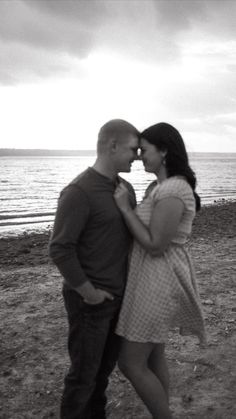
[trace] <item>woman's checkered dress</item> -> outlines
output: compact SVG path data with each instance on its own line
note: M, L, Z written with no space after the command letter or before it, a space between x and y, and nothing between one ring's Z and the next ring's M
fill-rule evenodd
M176 234L162 257L152 257L135 240L131 256L128 280L122 307L116 332L130 341L139 342L166 342L168 338L168 332L171 328L180 327L180 334L193 334L198 336L201 342L205 341L204 323L199 296L197 289L193 267L188 253L184 245L191 232L192 222L195 215L195 201L191 188L184 178L176 177L170 177L155 187L152 191L141 203L137 208L137 214L144 223L148 226L153 208L159 201L168 197L176 197L184 203L184 211Z

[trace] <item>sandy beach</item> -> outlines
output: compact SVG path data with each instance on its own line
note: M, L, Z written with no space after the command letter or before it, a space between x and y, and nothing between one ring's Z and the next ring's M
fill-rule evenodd
M47 247L50 232L39 234L25 234L17 238L0 238L1 268L1 307L0 316L1 342L0 419L36 419L59 418L58 409L65 371L68 365L68 359L66 345L67 327L66 316L61 295L61 276L48 258ZM196 339L191 337L182 338L175 331L171 332L167 352L171 379L170 404L175 419L234 419L236 415L236 263L236 202L223 202L203 208L195 219L192 237L188 245L195 265L208 335L208 345L204 348L200 348ZM145 419L149 417L142 403L137 397L129 384L118 370L113 372L108 390L108 419Z

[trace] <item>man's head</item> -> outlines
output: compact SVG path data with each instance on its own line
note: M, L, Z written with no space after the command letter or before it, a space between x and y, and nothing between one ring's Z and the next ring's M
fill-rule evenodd
M131 163L137 158L137 152L139 145L139 132L133 125L126 121L121 119L114 119L109 121L101 127L98 135L97 150L98 157L102 157L107 156L114 167L115 171L120 172L129 172L131 167Z

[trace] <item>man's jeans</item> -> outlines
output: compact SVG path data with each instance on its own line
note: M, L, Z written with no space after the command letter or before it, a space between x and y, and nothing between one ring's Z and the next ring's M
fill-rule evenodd
M113 301L105 300L102 304L94 305L85 304L77 292L64 287L63 294L65 305L68 315L69 328L68 347L71 363L70 369L65 379L65 383L61 406L61 419L102 419L106 418L105 410L106 402L105 390L108 384L108 378L115 366L118 356L120 343L120 339L114 332L120 307L121 299L115 298Z

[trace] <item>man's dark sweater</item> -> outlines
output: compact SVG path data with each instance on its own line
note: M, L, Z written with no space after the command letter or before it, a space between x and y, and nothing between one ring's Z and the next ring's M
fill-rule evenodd
M62 191L59 199L53 233L49 245L49 251L51 257L65 279L65 284L74 289L89 279L95 287L103 289L117 296L121 296L125 286L127 271L127 257L131 241L130 235L119 210L116 205L113 195L117 184L96 171L92 168L88 168L75 179ZM130 191L132 206L136 204L134 190L128 182L118 177L117 180L124 182Z

